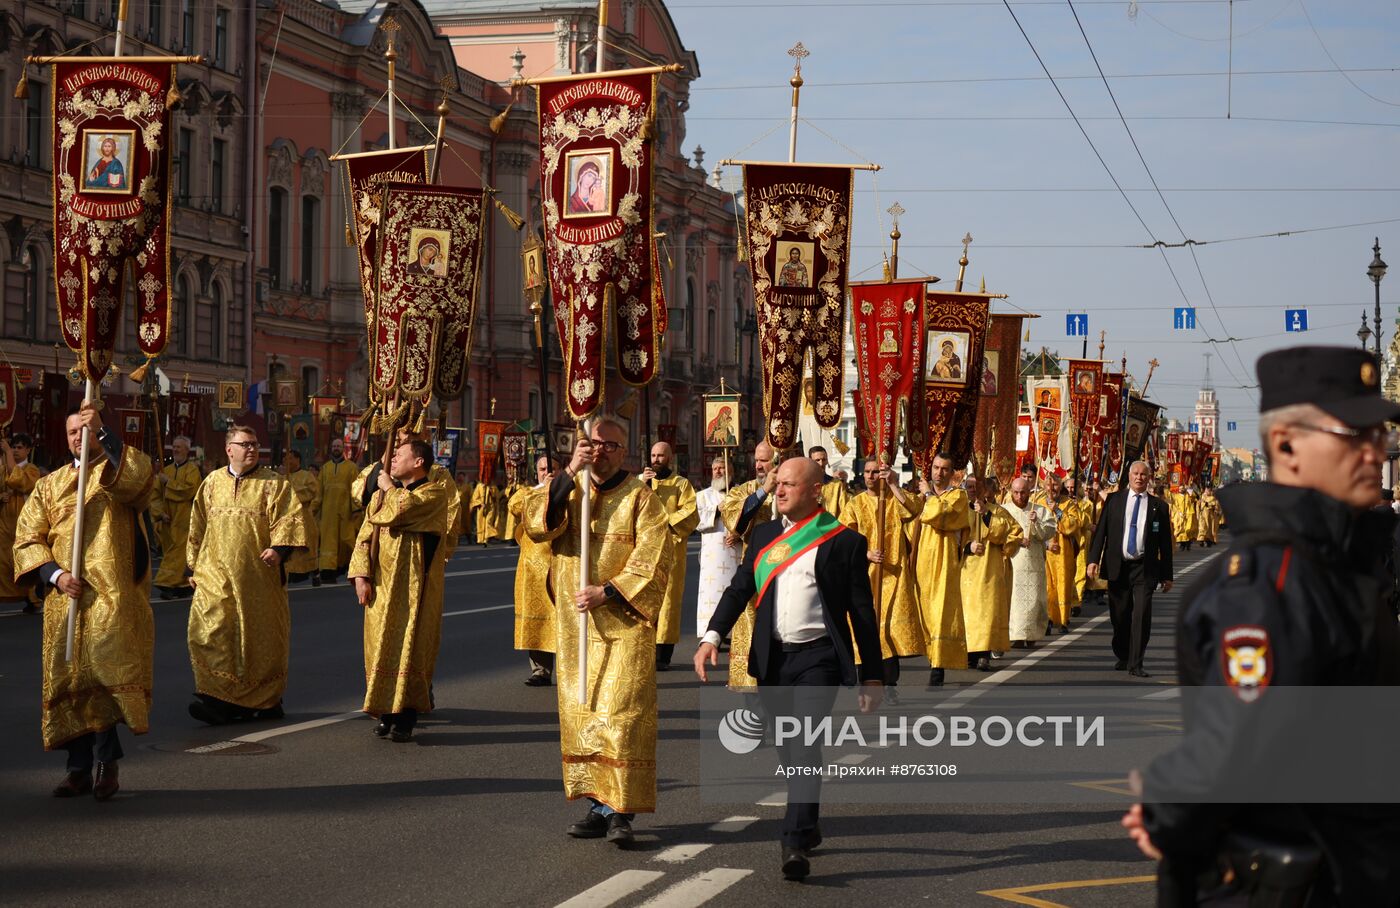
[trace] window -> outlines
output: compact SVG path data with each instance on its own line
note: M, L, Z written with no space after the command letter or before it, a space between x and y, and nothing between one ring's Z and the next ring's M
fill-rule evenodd
M707 314L706 341L707 346L705 351L706 355L717 361L718 357L717 313L714 308L709 308Z
M695 340L695 319L696 291L694 279L688 278L686 284L686 303L684 323L685 350L694 350Z
M225 314L225 304L222 286L218 283L214 283L211 290L211 310L209 322L209 355L213 360L223 361L222 343L223 339L223 329Z
M22 323L23 337L37 340L40 331L44 288L44 278L42 266L42 256L37 246L30 246L24 252L21 261L25 267Z
M213 61L215 66L221 69L227 69L228 22L229 14L228 10L220 8L215 13Z
M288 193L282 188L273 188L270 193L268 244L268 268L273 288L284 288L287 277L286 244Z
M188 277L182 277L178 280L173 345L176 355L191 356L191 337L193 333L194 294Z
M302 198L301 221L301 265L300 274L303 292L308 293L316 292L318 281L317 269L319 240L319 199L307 196Z
M48 137L48 132L44 127L44 119L47 108L46 93L47 85L31 82L29 86L29 96L23 108L23 131L25 143L25 166L42 167L46 157L44 146Z
M302 367L301 373L303 393L308 397L319 395L321 388L319 370L317 366L311 365Z
M178 139L178 151L177 204L188 206L190 201L192 180L191 176L193 168L193 145L194 141L193 130L180 128Z
M157 44L163 44L163 22L164 0L148 0L147 26L150 39Z
M210 187L211 207L214 212L222 214L225 210L224 196L225 196L227 148L227 141L215 138L212 143L211 154L211 172Z
M181 47L185 53L193 53L195 44L195 15L194 0L182 0L181 41Z

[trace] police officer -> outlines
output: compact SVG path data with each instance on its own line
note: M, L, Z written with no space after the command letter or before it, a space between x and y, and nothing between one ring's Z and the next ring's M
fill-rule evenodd
M1371 354L1354 348L1302 347L1269 352L1258 360L1261 442L1269 464L1269 481L1222 488L1219 498L1232 532L1232 544L1183 597L1177 641L1180 682L1184 685L1225 685L1240 709L1262 709L1278 686L1390 686L1400 684L1400 631L1386 601L1391 582L1383 565L1395 518L1381 509L1381 472L1392 437L1385 423L1400 421L1400 406L1381 397L1377 362ZM1210 791L1218 779L1240 771L1243 755L1271 751L1237 715L1225 721L1217 710L1188 711L1183 741L1148 767L1142 782L1144 800L1122 822L1145 855L1159 859L1159 904L1192 905L1214 885L1235 894L1271 892L1283 904L1400 905L1400 804L1300 804L1152 803L1154 791ZM1247 861L1231 875L1216 873L1242 836L1285 844L1279 861ZM1299 878L1296 867L1310 858L1318 869ZM1287 713L1293 735L1307 718ZM1288 843L1305 843L1290 855Z

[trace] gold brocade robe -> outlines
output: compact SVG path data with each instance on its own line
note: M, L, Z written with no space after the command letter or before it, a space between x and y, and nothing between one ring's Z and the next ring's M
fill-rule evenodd
M1087 557L1088 549L1098 522L1102 518L1103 506L1103 501L1097 499L1093 504L1093 522L1089 527L1083 537L1084 542L1079 555L1077 569L1084 577L1083 589L1094 591L1106 591L1108 586L1101 574L1097 579L1089 580L1087 576Z
M917 524L916 572L924 630L928 641L927 653L932 667L962 669L967 668L967 644L961 593L961 552L963 537L969 528L972 514L966 492L955 486L942 493L932 493L926 501Z
M560 525L552 529L547 526L548 493L532 498L525 529L533 541L550 544L552 555L550 582L556 614L556 672L565 794L570 800L591 797L622 813L655 811L657 709L655 671L655 622L663 603L670 556L666 514L656 494L633 476L627 476L616 488L593 494L589 576L594 585L612 582L623 601L609 600L587 614L587 678L581 678L577 655L581 622L573 600L579 587L579 479ZM586 704L578 703L580 682L585 682Z
M1068 626L1071 608L1080 601L1076 595L1075 581L1078 543L1083 517L1081 512L1068 498L1053 503L1042 493L1036 503L1044 507L1056 521L1059 552L1046 551L1047 610L1050 623L1061 627Z
M320 484L317 477L308 470L301 469L287 477L295 497L300 505L303 521L308 530L306 548L295 551L287 560L285 569L288 574L308 574L318 570L319 562L319 533L312 529L317 527L321 500Z
M367 507L346 577L369 577L374 587L374 599L365 610L363 639L366 689L363 711L375 717L412 709L424 714L432 709L431 686L440 645L445 571L458 515L457 490L447 471L439 466L418 486L374 493Z
M1010 560L1019 551L1023 538L1023 531L1019 523L1000 504L985 504L988 521L974 513L973 518L981 527L974 526L968 537L969 541L979 541L986 546L982 554L968 554L963 563L961 577L961 591L966 630L967 649L972 652L1004 651L1010 648L1009 626L1012 586Z
M188 589L189 582L186 576L187 562L187 545L192 501L204 478L193 459L187 459L183 465L168 464L160 472L166 479L163 488L158 487L157 495L162 503L161 511L165 519L165 527L162 542L163 553L159 569L154 580L155 586Z
M0 601L10 601L27 599L32 586L28 584L22 586L17 583L14 570L13 551L19 516L28 497L41 477L39 467L27 462L6 473L1 488L5 494L5 501L0 507Z
M78 737L124 723L136 734L146 734L152 691L154 635L150 596L150 551L140 516L154 492L154 470L149 458L133 446L124 446L118 468L102 459L93 461L86 490L83 579L85 588L76 613L73 662L65 661L68 598L51 587L43 611L41 731L46 751L56 749ZM71 569L77 469L66 465L41 478L20 513L13 552L15 577L22 576L52 561L65 570Z
M498 507L501 497L501 490L491 483L479 483L474 490L471 502L471 511L474 516L477 543L484 545L492 539L500 537L500 523L498 517Z
M727 686L732 690L754 690L758 682L746 672L754 624L754 603L751 601L730 631ZM764 485L762 480L755 479L730 489L720 507L720 518L728 532L733 533L738 525L745 500ZM754 527L772 519L772 499L770 495L760 505L757 512L744 533L740 553L741 561L744 556L751 533Z
M248 709L266 709L278 704L286 687L290 626L284 567L270 567L259 558L264 549L276 546L305 547L310 529L304 524L302 509L286 479L267 467L258 467L237 478L224 466L207 476L195 497L190 520L189 555L194 572L195 591L189 615L188 642L196 692Z
M510 502L510 507L516 518L517 533L515 538L520 547L516 570L514 589L515 620L514 631L514 648L518 650L530 650L554 653L556 648L556 624L554 607L548 587L552 553L550 544L534 541L525 531L525 515L547 492L547 484L520 491Z
M1218 541L1218 533L1221 520L1221 509L1218 501L1214 496L1208 497L1202 496L1198 506L1198 530L1197 541L1204 543L1214 543Z
M824 509L834 517L841 518L847 503L853 499L845 483L836 478L827 477L824 481L821 493L822 505Z
M663 607L658 620L656 640L658 644L677 644L680 638L681 609L687 573L687 539L697 528L699 520L694 487L685 477L674 473L665 479L658 478L652 479L652 488L666 509L672 548L671 565Z
M919 516L920 498L908 496L902 505L891 493L885 496L884 535L879 532L878 510L880 498L868 491L850 498L845 504L840 517L841 522L867 538L869 551L881 551L883 564L869 564L869 575L879 626L882 656L887 659L924 653L927 645L917 599L915 574L911 568L906 530L908 524ZM877 590L877 568L880 580Z
M517 495L528 491L528 487L517 483L510 483L503 492L501 498L502 514L501 525L502 531L501 538L507 541L515 540L518 535L518 514L512 507L512 503Z
M339 570L348 564L350 551L356 537L357 526L352 515L351 486L360 470L349 460L342 459L339 463L329 460L322 464L319 474L321 505L319 524L318 556L319 570Z
M1174 539L1178 543L1195 542L1198 530L1198 523L1197 502L1195 497L1185 492L1172 492L1169 499Z
M459 499L459 520L458 537L470 537L474 535L474 522L471 517L471 502L475 483L468 481L457 484Z
M1096 525L1094 504L1086 498L1076 498L1070 502L1078 514L1080 525L1075 541L1076 554L1075 573L1075 603L1082 602L1088 582L1087 571L1087 551Z

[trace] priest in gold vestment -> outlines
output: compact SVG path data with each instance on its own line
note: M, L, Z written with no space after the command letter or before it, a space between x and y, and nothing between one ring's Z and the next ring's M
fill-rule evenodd
M474 523L471 517L471 502L475 484L468 478L468 474L464 471L459 471L456 475L456 485L459 496L459 537L471 538L474 534Z
M476 533L476 541L484 547L493 539L500 537L499 505L502 492L493 482L483 481L476 486L473 492L470 507L473 516Z
M171 443L172 462L164 466L157 476L162 557L154 582L162 599L171 599L190 594L190 585L187 576L187 550L191 505L196 492L203 480L199 467L190 457L190 439L178 435Z
M289 481L270 468L258 466L258 437L249 427L234 425L227 430L225 446L228 465L209 474L196 495L190 521L189 553L195 591L188 622L188 643L195 684L195 697L188 709L194 719L216 725L242 719L275 719L283 717L282 698L287 679L290 627L284 563L294 550L306 547L309 530Z
M432 446L416 436L401 441L392 454L389 470L374 473L375 491L368 504L347 574L355 587L358 600L365 608L364 641L366 692L363 710L379 720L372 733L400 744L412 741L418 715L433 709L432 681L440 644L445 568L457 513L457 488L444 468L439 467L435 482L428 472L434 465Z
M1199 518L1197 498L1192 487L1182 487L1172 492L1168 497L1174 537L1180 551L1189 550L1196 539L1199 527Z
M1050 474L1045 477L1042 491L1031 498L1032 502L1042 505L1056 523L1057 535L1046 544L1046 568L1048 620L1047 635L1057 626L1062 634L1068 632L1072 607L1078 603L1075 583L1078 542L1085 518L1081 509L1065 495L1063 483L1057 475Z
M992 652L1004 652L1011 647L1009 630L1012 584L1010 561L1019 550L1023 537L1022 527L1009 512L996 502L998 489L995 478L988 477L979 481L973 477L972 524L961 576L961 589L966 629L969 665L979 671L991 671Z
M330 447L330 457L320 468L319 477L321 496L321 506L318 530L318 559L322 583L334 583L338 574L348 566L350 551L356 537L357 526L352 510L351 486L359 471L355 464L345 459L343 439L332 439Z
M727 531L726 544L733 542L739 549L739 556L742 561L753 528L772 519L772 494L776 488L777 472L776 453L766 440L757 444L754 451L755 479L731 488L720 506L720 517ZM753 616L751 607L743 613L730 631L727 687L737 691L756 691L757 681L746 672L753 629Z
M943 684L946 668L963 669L967 668L967 642L963 611L961 585L961 553L964 539L971 525L972 513L966 492L952 482L954 467L952 459L941 451L933 459L930 473L931 487L914 530L917 534L915 561L920 601L931 669L929 687L938 687Z
M886 701L893 705L899 703L895 690L900 672L899 658L924 654L928 647L918 604L915 573L912 569L907 529L910 523L920 517L922 500L907 494L901 489L889 468L869 459L864 466L865 491L848 499L839 520L866 537L869 574L879 629ZM880 530L879 510L881 499L885 500L883 534Z
M28 600L26 611L33 612L33 603L37 601L33 586L29 584L21 585L16 582L13 567L13 546L19 516L28 497L41 477L40 469L28 460L32 447L32 441L28 435L18 433L9 440L0 438L0 601L13 601Z
M550 578L556 611L556 673L565 795L570 799L588 798L592 806L583 819L569 827L571 837L607 839L621 846L632 840L631 815L655 811L657 711L655 669L655 627L664 599L671 556L666 511L655 493L620 467L626 456L627 431L612 418L596 418L589 438L578 441L568 468L552 481L547 495L535 500L526 516L526 531L534 541L549 544L553 555ZM591 463L593 482L588 584L580 585L580 479L575 474ZM578 655L581 622L587 629L587 676L582 678Z
M671 568L666 590L665 602L657 624L657 671L669 670L675 644L680 640L681 608L685 586L688 559L687 542L699 523L695 490L690 481L674 472L672 447L666 442L656 442L650 453L650 466L640 474L641 480L654 491L666 509L672 547Z
M285 566L289 581L298 582L311 575L313 585L320 586L319 563L319 535L317 531L321 498L320 484L317 477L303 468L300 454L290 448L284 456L284 473L300 506L303 521L308 529L306 548L295 550L288 559Z
M516 540L520 547L514 583L514 649L527 651L532 671L524 682L527 686L538 687L551 685L555 658L556 622L553 603L548 586L552 552L549 544L536 542L525 531L525 514L544 496L556 473L556 466L547 456L541 455L535 461L537 484L515 496L509 504L516 516Z
M845 482L838 477L829 475L827 471L829 466L829 454L823 446L811 446L807 452L808 457L821 467L823 474L823 483L821 497L823 509L835 517L840 518L851 496Z
M122 444L120 433L104 431L98 411L87 403L66 422L67 444L75 459L72 466L61 466L38 481L19 515L13 551L15 578L23 583L46 582L52 584L43 613L41 731L45 750L68 750L67 774L52 794L67 798L90 792L103 801L118 791L117 763L123 755L115 726L125 723L134 734L146 734L152 694L154 631L150 602L150 550L139 515L148 506L155 484L153 464L143 452ZM81 583L70 573L81 432L84 425L90 429L89 472L84 511L84 554ZM78 596L72 663L65 659L69 596Z
M1207 547L1213 546L1218 540L1218 534L1222 516L1222 512L1219 502L1212 489L1206 488L1202 492L1198 505L1198 530L1197 541Z

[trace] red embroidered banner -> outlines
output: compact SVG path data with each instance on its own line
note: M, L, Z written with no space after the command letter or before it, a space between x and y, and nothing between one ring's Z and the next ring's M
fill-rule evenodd
M1124 465L1122 459L1123 373L1104 372L1099 414L1094 430L1095 446L1093 472L1096 477L1106 478L1109 483L1116 483Z
M853 171L847 167L749 163L744 169L748 252L759 331L763 376L763 399L770 445L783 452L796 445L799 413L803 395L804 365L810 362L812 381L812 413L819 427L834 428L841 420L844 401L844 304L846 299Z
M871 457L886 457L893 463L897 441L899 408L916 398L923 372L925 281L851 285L852 329L856 357L860 402L864 410L862 423L874 430L871 446ZM918 425L917 421L910 419L907 425Z
M15 371L8 365L0 365L0 428L9 427L18 410L19 403Z
M147 450L146 439L146 425L148 417L148 412L141 410L121 409L116 411L123 444L137 450Z
M493 480L502 445L502 436L508 423L503 421L491 420L477 420L477 431L479 458L479 482L488 483Z
M940 451L947 452L959 469L972 458L975 446L978 404L981 396L981 373L989 320L989 296L980 293L930 292L928 296L925 359L926 364L925 397L928 445L925 454L915 453L915 460L921 472L926 472L934 454Z
M1195 480L1197 436L1192 433L1182 433L1179 438L1179 451L1177 459L1182 468L1182 484L1190 484Z
M198 412L203 396L199 394L174 392L170 394L170 405L169 421L171 438L181 436L190 439L192 443L199 444L202 440L197 438Z
M1154 435L1160 406L1130 395L1128 401L1128 411L1124 420L1124 469L1143 457L1144 451L1155 451L1148 443Z
M428 173L427 151L435 146L426 145L389 150L384 150L337 156L334 160L343 162L342 177L346 215L346 244L357 248L361 289L370 343L374 340L373 322L377 284L376 273L379 261L378 239L383 210L383 189L386 182L426 184Z
M96 380L106 375L117 338L128 266L136 285L138 348L150 359L164 351L169 332L169 232L170 118L165 99L177 72L173 62L86 62L77 58L52 65L55 282L60 329L65 343L79 355L79 369Z
M614 331L619 373L625 382L640 387L655 377L664 321L664 301L658 313L660 275L655 269L652 204L653 172L651 131L655 117L656 75L648 72L617 71L537 84L546 248L556 321L564 349L566 398L572 418L583 420L603 405L606 380L604 359L610 327Z
M371 347L373 359L371 374L376 400L387 405L393 399L423 403L434 394L445 400L457 400L464 390L480 271L485 200L482 190L391 182L383 184L376 298Z
M1028 414L1019 414L1016 418L1016 430L1014 442L1015 448L1015 472L1017 475L1025 464L1036 464L1035 449L1032 440L1033 436L1032 417Z
M1021 384L1019 378L1023 314L991 314L982 363L975 433L975 460L989 466L1005 487L1013 477L1017 468L1017 430Z
M502 439L502 448L510 477L517 482L526 480L525 468L528 455L529 433L516 431L504 433ZM529 483L533 486L533 480Z
M1063 412L1059 408L1037 406L1035 410L1034 426L1036 441L1036 461L1038 468L1038 475L1043 479L1047 474L1065 475L1059 452L1059 440Z

